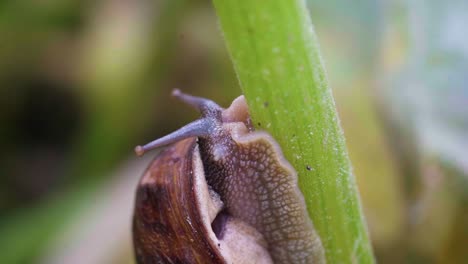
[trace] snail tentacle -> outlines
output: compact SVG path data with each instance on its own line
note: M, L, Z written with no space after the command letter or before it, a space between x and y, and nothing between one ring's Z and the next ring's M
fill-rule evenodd
M216 126L212 119L208 118L202 118L192 122L173 132L161 138L155 140L142 146L136 146L135 151L138 156L142 156L146 152L153 149L171 144L190 137L201 137L206 136L213 132Z

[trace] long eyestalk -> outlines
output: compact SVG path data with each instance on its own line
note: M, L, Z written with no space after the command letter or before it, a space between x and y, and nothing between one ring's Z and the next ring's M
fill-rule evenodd
M155 140L142 146L140 145L135 147L135 152L138 156L142 156L146 152L153 149L160 147L191 137L199 137L206 136L212 132L214 126L213 121L207 118L203 118L194 121L179 129L161 138Z

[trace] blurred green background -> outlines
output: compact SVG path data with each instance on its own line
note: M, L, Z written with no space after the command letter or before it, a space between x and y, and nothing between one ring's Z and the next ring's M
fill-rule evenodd
M130 235L133 195L137 181L152 157L135 159L132 148L168 133L196 118L198 113L170 98L170 91L177 87L188 93L209 97L224 106L241 93L210 1L158 0L151 1L115 0L90 1L64 0L2 0L0 7L0 263L134 263ZM308 5L317 33L353 164L377 260L381 263L468 263L468 74L468 2L460 0L446 2L433 0L325 1L309 0Z

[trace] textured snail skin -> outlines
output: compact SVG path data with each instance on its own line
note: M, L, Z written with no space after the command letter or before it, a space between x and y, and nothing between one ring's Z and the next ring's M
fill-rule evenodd
M221 196L229 214L251 225L263 235L268 244L268 250L275 263L322 263L324 257L321 242L312 225L307 213L303 198L297 186L297 177L295 171L283 157L280 148L270 135L265 132L249 132L243 123L232 123L225 125L222 133L227 135L214 135L206 139L200 139L199 143L208 184ZM223 155L216 156L217 148L222 148Z
M236 99L228 109L223 109L210 101L182 94L176 90L175 95L202 111L202 118L171 134L137 149L141 151L165 144L177 142L164 150L150 166L142 179L138 188L134 220L134 243L138 263L272 263L325 263L324 251L319 237L309 219L303 197L297 185L297 174L289 163L284 159L280 147L268 133L260 131L254 131L250 124L247 106L242 96ZM195 132L199 134L197 143L193 138L179 141L184 135L193 136Z

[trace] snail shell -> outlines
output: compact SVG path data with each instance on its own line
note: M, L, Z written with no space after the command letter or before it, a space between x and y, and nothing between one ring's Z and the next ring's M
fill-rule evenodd
M261 131L253 131L244 96L235 99L229 108L224 109L207 99L186 95L175 89L172 95L201 111L202 117L171 134L156 140L142 147L138 146L135 151L140 155L153 148L168 145L152 162L141 179L137 190L133 226L133 240L138 263L325 263L324 251L319 237L315 231L307 213L304 199L297 185L297 175L293 168L284 158L278 145L268 133Z

